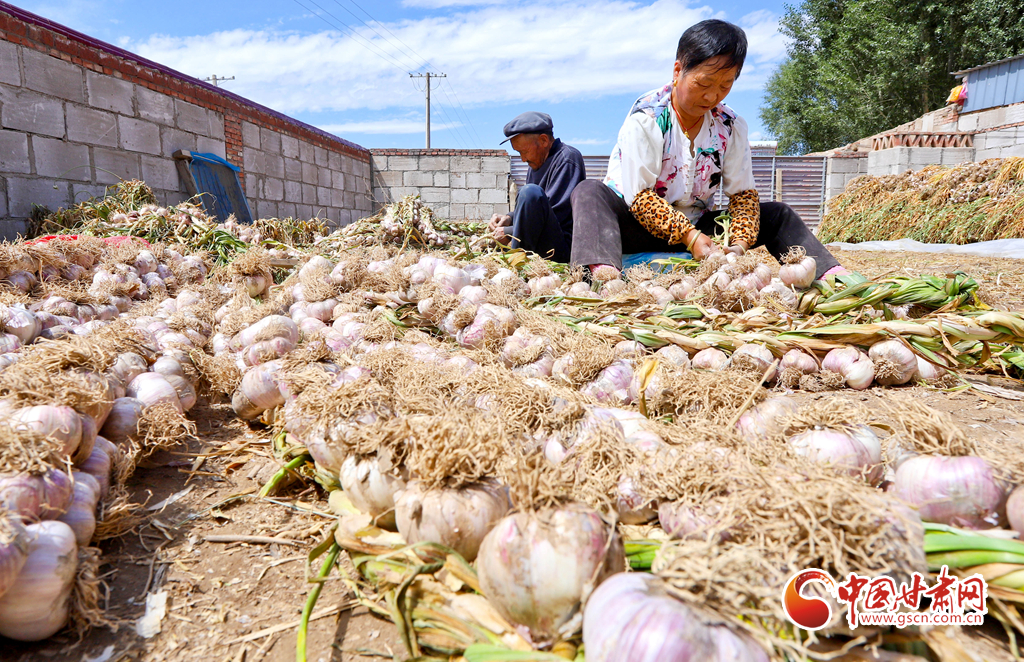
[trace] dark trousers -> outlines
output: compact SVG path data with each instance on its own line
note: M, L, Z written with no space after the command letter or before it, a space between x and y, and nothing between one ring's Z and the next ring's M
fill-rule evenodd
M685 245L679 244L671 245L647 231L635 218L626 204L611 188L596 180L585 180L574 189L571 198L574 222L571 263L581 265L607 264L621 269L623 254L650 252L685 252ZM778 260L794 246L803 246L807 253L816 260L818 278L839 263L817 239L795 211L789 205L779 202L760 203L760 229L755 246L764 246ZM722 211L707 211L693 224L704 234L711 236L722 230L714 220Z
M556 219L549 199L540 186L533 184L527 184L518 190L511 231L511 247L515 248L520 247L557 262L569 262L572 235L565 232Z

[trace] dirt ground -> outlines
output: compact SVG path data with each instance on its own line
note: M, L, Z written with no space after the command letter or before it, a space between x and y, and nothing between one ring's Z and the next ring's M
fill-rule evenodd
M239 422L227 404L202 403L192 410L200 440L187 447L155 455L128 483L136 502L147 504L146 522L130 535L101 544L107 612L116 625L92 630L80 641L67 632L37 644L23 644L0 638L0 660L34 661L115 662L123 660L203 660L211 662L294 661L297 625L311 585L305 581L306 554L325 536L332 520L323 491L297 483L269 501L256 500L254 494L275 469L267 430ZM319 598L314 615L325 614L309 624L308 660L319 662L365 661L406 657L394 626L356 606L335 571ZM898 270L941 274L959 269L970 273L981 283L983 295L991 305L1024 310L1024 265L1008 260L846 252L839 255L844 264L873 277ZM896 389L953 415L970 437L1002 438L1008 443L1024 443L1024 402L972 391L950 393L922 387ZM145 613L146 593L167 592L167 612L158 634L146 640L135 633L135 621ZM282 539L282 543L210 541L211 536L256 536ZM863 392L843 391L844 397L864 400L868 405L893 391L874 389ZM1019 388L1019 383L998 379L1000 387ZM799 398L817 398L823 395L801 394Z

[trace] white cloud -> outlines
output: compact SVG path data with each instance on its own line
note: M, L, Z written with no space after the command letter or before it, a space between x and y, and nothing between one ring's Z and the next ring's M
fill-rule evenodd
M523 3L473 7L465 11L388 24L388 30L448 77L440 91L454 88L465 107L528 102L554 102L621 94L638 94L668 81L678 36L689 25L709 17L731 18L706 6L691 5L685 0L656 0L649 4L619 0L551 2L528 0ZM417 89L407 74L422 65L404 54L399 46L366 29L356 37L332 29L312 34L286 31L239 29L189 37L154 36L128 45L139 54L200 78L215 72L236 77L230 90L286 113L417 107L422 104L422 83ZM759 10L737 20L749 31L749 58L735 90L759 90L785 48L774 14ZM402 64L400 68L371 52L360 42L367 42ZM420 3L469 2L465 0L407 0ZM438 90L438 103L453 104Z
M408 134L423 133L425 129L424 119L392 119L390 120L375 120L321 125L319 128L330 133L341 136L352 133L369 134ZM437 123L431 122L431 132L443 131L461 127L461 123Z
M614 142L613 140L596 138L574 138L570 139L566 139L563 141L567 144L575 146L582 146L610 145Z

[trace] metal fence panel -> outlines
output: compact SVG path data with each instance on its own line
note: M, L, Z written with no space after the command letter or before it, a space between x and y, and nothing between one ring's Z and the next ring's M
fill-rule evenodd
M819 222L825 193L826 158L817 156L752 156L752 165L756 188L762 202L775 200L785 202L794 208L808 225L816 227ZM588 179L603 180L607 170L609 156L583 156ZM511 166L511 177L520 188L525 184L529 166L513 154ZM720 190L715 202L719 208L724 207L727 202Z

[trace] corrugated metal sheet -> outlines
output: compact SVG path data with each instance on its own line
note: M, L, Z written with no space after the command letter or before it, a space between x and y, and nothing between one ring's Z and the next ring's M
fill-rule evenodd
M791 205L809 226L815 227L820 221L821 208L824 202L826 158L816 156L752 156L755 185L762 201L779 200ZM607 170L608 156L583 156L588 179L603 180ZM511 176L519 187L525 184L528 165L512 155ZM720 190L715 202L719 208L726 206L726 201ZM781 191L775 190L780 180L777 171L781 171Z
M962 112L966 113L1015 103L1024 102L1024 55L1019 57L983 66L966 72L965 76L967 84L967 98Z
M590 156L584 155L583 158L588 180L591 179L603 180L607 171L609 156ZM511 154L511 177L518 187L525 185L529 166L519 158L518 154Z

